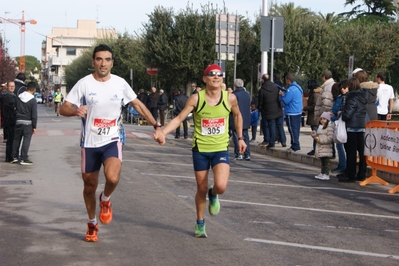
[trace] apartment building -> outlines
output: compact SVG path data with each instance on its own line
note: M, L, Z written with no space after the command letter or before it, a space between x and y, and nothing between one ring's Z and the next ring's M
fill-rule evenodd
M84 51L92 46L97 39L116 38L116 33L115 29L97 29L97 21L93 20L77 20L77 28L52 28L52 33L46 36L46 40L42 44L41 60L42 62L41 85L42 89L46 89L48 91L54 91L54 88L60 87L63 94L66 95L66 89L64 79L64 70L72 61L80 56Z

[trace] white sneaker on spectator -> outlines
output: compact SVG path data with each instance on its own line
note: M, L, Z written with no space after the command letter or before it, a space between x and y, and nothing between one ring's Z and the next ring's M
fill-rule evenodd
M322 180L323 176L323 174L321 173L318 175L314 177L317 179L318 179Z
M323 180L330 180L330 179L329 175L323 174L322 178L320 179Z

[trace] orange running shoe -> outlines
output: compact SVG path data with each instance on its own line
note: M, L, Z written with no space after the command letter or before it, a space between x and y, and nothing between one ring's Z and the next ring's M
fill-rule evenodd
M99 229L98 227L98 223L97 225L91 224L93 223L88 223L88 228L86 233L85 240L87 242L97 242L98 240L97 233Z
M110 199L109 201L101 201L102 192L100 195L100 208L99 219L102 224L109 224L112 220L112 211Z

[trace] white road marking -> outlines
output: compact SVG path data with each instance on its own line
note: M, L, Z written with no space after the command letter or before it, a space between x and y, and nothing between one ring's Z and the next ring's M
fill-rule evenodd
M133 135L134 135L139 138L150 139L154 138L153 137L152 133L144 133L138 132L132 131L134 132L129 132ZM167 134L166 139L174 139L174 136L172 135L168 135Z
M165 163L157 161L156 164L159 165L175 165L184 166L188 166L192 168L192 164L174 163ZM147 161L141 161L135 160L123 159L124 162L128 162L143 163L151 163L153 162ZM151 174L147 174L143 173L141 174L148 175L165 176L169 176L167 175ZM170 177L176 177L171 175Z
M158 156L161 154L158 152L159 153L155 152L144 152L128 151L123 151L126 152L131 152L135 154L141 154L150 155L154 155ZM187 157L189 156L191 160L191 153L189 154L180 154L176 153L174 154L167 154L168 157L172 156L177 157ZM192 163L191 164L192 166Z
M131 133L139 138L146 138L148 139L153 138L149 135L144 133L136 132L131 132Z
M326 228L330 229L349 230L363 230L362 228L350 227L346 226L334 225L320 225L304 224L300 224L294 223L293 226L304 227ZM277 223L265 221L252 221L252 223L257 224L269 224L273 225ZM394 233L399 233L399 230L392 230L386 229L380 231Z
M229 183L240 183L254 185L272 186L277 187L284 187L300 189L306 189L325 190L329 190L346 191L355 193L368 194L375 194L387 196L399 196L399 194L388 194L384 189L384 192L360 191L362 190L347 189L335 187L330 187L322 186L324 187L312 186L308 186L292 185L286 184L268 183L252 181L245 181L229 179ZM183 178L186 179L195 179L194 174L190 176L167 175L163 174L141 173L143 175L161 177ZM182 165L192 167L192 164L187 164L167 163L157 162L157 164ZM148 161L124 160L124 161L148 163Z
M248 241L253 242L269 244L285 246L301 248L317 250L342 253L356 255L369 256L381 258L388 258L392 259L399 260L399 256L397 255L386 254L361 251L342 249L335 248L329 247L318 246L302 244L293 243L289 242L277 241L262 239L249 238L245 238L244 241Z
M47 134L50 136L59 136L64 135L63 131L61 130L47 130Z
M395 233L399 233L399 230L385 230L383 231Z
M398 219L399 221L399 216L395 216L383 215L364 213L360 213L343 211L340 211L328 210L324 209L308 208L292 206L279 205L273 204L259 203L253 202L235 201L233 200L219 199L219 201L224 202L239 204L251 205L258 206L264 206L269 207L280 208L291 209L308 211L321 212L339 214L358 216L362 216L376 218L394 219Z
M254 221L251 223L260 224L275 224L275 222L266 222L258 221Z

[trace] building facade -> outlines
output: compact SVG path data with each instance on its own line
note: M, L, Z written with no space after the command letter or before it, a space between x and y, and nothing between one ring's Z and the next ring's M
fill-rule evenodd
M64 70L73 60L77 58L94 44L97 39L105 39L116 38L116 31L113 29L98 29L96 20L77 20L77 28L52 28L52 33L46 36L46 41L43 41L42 45L41 60L42 61L41 86L42 90L46 93L54 92L55 88L61 88L61 92L66 96L66 89L64 79Z

